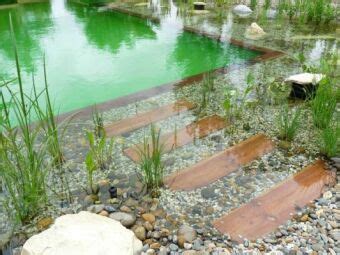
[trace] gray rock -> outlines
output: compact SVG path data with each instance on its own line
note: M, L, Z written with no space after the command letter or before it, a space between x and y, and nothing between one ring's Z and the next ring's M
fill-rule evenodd
M102 204L99 204L97 205L92 205L87 208L87 211L98 214L100 212L105 209L103 208L106 207Z
M340 241L340 229L333 229L335 230L331 230L329 233L332 238L337 241Z
M172 245L171 243L169 247L171 251L177 251L178 250L178 246L177 245L172 243Z
M215 188L213 187L208 187L201 190L201 196L206 199L216 198L217 196L217 194L215 192Z
M121 222L122 225L126 227L130 227L135 223L136 219L137 218L133 215L128 213L120 212L114 212L109 215L109 217L120 222Z
M240 4L241 5L238 5L233 8L233 12L239 16L241 17L245 17L249 15L253 12L248 6Z
M196 233L195 229L190 226L186 225L183 225L178 229L177 236L181 236L184 237L185 241L186 242L191 243L197 237L197 233Z
M312 249L315 251L321 251L323 249L323 245L320 243L316 243L312 245Z

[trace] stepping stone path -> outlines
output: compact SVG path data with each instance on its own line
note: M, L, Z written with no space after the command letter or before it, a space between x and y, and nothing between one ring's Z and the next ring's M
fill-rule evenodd
M221 129L225 127L225 120L217 115L213 115L202 119L196 122L192 123L181 129L176 132L166 134L160 137L160 143L163 144L163 152L167 152L172 150L174 148L178 147L183 146L194 141L195 139L202 138L208 135L213 132ZM139 144L132 147L125 149L124 152L126 155L136 162L139 162L139 157L138 148L143 148L143 144Z
M119 135L130 132L137 129L148 125L154 122L162 120L180 113L195 108L194 104L191 103L185 100L180 100L180 101L159 107L158 108L144 113L138 114L132 117L117 121L105 127L105 130L108 137L113 137L111 136Z
M236 209L212 223L220 232L230 234L232 238L237 241L242 241L243 238L250 240L256 239L275 230L280 225L284 223L288 220L296 213L296 209L304 206L321 195L323 190L324 186L331 183L333 178L330 172L325 169L325 165L323 161L319 160L281 183L262 195L254 199L248 203Z
M245 238L249 240L253 240L271 232L291 218L296 211L321 195L325 185L330 184L333 176L325 168L325 163L319 160L268 191L262 195L225 215L213 222L214 227L221 232L230 234L233 240L241 242ZM267 153L271 152L275 146L273 142L263 134L258 134L251 137L188 168L172 174L165 178L165 183L171 190L191 190L202 187L214 182L236 170L242 165L246 164ZM194 108L194 104L184 100L180 100L174 103L125 119L113 123L105 127L106 132L108 136L120 135L129 132ZM214 115L202 119L174 132L163 135L160 140L164 147L164 151L167 152L177 147L183 146L225 127L224 118ZM138 148L143 144L139 144L123 150L125 154L135 162L139 162Z
M201 161L194 165L184 170L175 173L166 178L165 182L167 186L174 190L192 190L209 184L221 178L238 169L242 165L247 163L274 149L274 143L263 134L259 134L249 138L234 146L216 154L211 157Z

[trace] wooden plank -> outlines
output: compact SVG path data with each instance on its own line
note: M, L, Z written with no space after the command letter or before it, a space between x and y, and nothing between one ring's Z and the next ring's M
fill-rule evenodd
M191 103L185 100L179 100L177 102L162 106L150 111L144 113L138 114L132 117L115 122L105 127L105 130L108 137L113 137L111 136L119 135L130 132L137 129L150 124L154 122L162 120L180 113L194 108L194 104Z
M165 134L160 137L160 142L163 146L163 152L170 152L173 148L180 147L192 142L196 139L202 138L206 136L211 133L221 129L225 126L225 120L217 115L213 115L202 119L196 122L192 123L181 129L176 132ZM143 146L141 143L132 147L130 147L124 150L124 153L129 157L136 162L139 162L138 148L142 148Z
M251 240L258 238L275 230L280 225L286 222L294 214L297 207L302 207L320 196L325 185L329 184L332 180L332 176L330 172L325 169L325 164L322 160L318 160L290 178L281 183L264 194L215 221L213 224L220 232L230 234L233 239L237 241L242 241L242 237Z
M240 166L249 162L260 156L273 150L274 146L273 142L264 135L262 133L249 138L234 146L226 150L216 154L211 157L201 161L191 167L173 174L165 179L165 183L173 190L192 190L209 184L225 176L239 168Z

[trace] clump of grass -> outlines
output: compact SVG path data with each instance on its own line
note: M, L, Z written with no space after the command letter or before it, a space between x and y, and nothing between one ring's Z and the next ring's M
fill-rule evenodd
M159 130L157 131L154 125L151 125L150 131L151 141L150 145L150 138L146 136L144 138L142 147L137 149L139 156L140 162L141 178L148 192L154 193L158 191L159 187L163 186L164 169L164 165L162 160L163 152L163 145L160 141L160 137L161 131Z
M336 107L336 92L332 85L331 81L327 76L321 80L314 99L312 100L311 105L313 120L316 127L323 129L328 127L333 117Z
M247 85L246 89L242 92L236 89L227 89L225 93L225 98L223 104L223 108L225 112L226 117L226 121L233 122L233 120L241 117L247 105L247 98L249 94L253 91L254 87L254 77L250 72L247 76Z
M279 132L279 137L281 140L292 141L296 135L298 128L299 130L300 124L300 120L301 110L299 109L294 110L290 110L288 104L287 104L282 107L282 108L279 113L277 120Z
M101 112L100 114L96 106L94 106L92 113L92 118L94 125L94 130L95 136L99 138L105 136L105 132L104 125L103 116Z
M15 213L14 217L17 222L25 223L31 220L47 202L46 185L46 178L49 168L45 163L45 148L43 144L39 146L34 146L38 143L37 138L40 128L39 126L32 128L30 125L35 104L37 99L31 99L24 93L15 41L13 34L12 22L10 18L10 29L14 47L19 93L14 92L9 83L3 84L3 89L7 90L10 96L10 100L6 101L1 91L2 119L1 125L0 168L0 178L3 182L5 191L8 198L6 206L13 208ZM17 126L14 128L11 121L9 104L17 122Z
M202 82L201 99L201 101L198 108L198 115L202 113L208 106L209 102L210 101L212 92L215 90L215 77L213 73L209 72L205 74L204 74Z
M42 107L39 101L39 95L37 94L36 87L34 83L34 76L33 79L33 87L35 100L34 101L34 107L36 114L41 126L44 133L45 138L47 142L47 149L49 153L52 158L52 162L55 167L60 168L65 161L63 152L61 144L61 140L59 136L65 132L60 132L59 132L61 125L57 124L55 119L53 107L51 102L50 97L47 80L45 57L43 63L44 75L44 81L45 89L44 87L45 100L46 108ZM64 131L66 130L66 124L63 130Z
M320 145L320 152L329 158L333 157L339 154L340 150L339 146L340 128L338 123L334 123L334 124L322 130L320 136L321 140Z

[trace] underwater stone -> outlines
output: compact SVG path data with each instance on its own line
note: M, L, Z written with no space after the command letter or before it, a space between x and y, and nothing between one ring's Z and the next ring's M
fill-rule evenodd
M239 16L241 17L245 17L251 14L252 12L252 11L248 6L244 5L240 4L242 5L238 5L233 8L233 12Z

